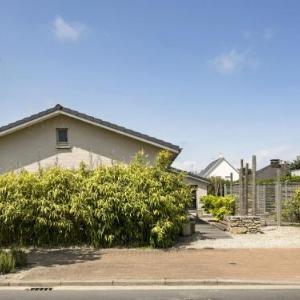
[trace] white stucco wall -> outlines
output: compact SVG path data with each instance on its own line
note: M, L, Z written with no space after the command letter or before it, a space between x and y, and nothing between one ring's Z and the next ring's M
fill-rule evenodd
M291 173L293 176L300 176L300 169L296 170L292 170Z
M66 168L78 168L81 162L85 162L89 167L93 168L99 165L110 165L114 162L129 163L139 150L143 150L148 157L150 161L153 161L161 148L146 143L81 121L64 115L59 115L10 134L0 137L0 173L16 170L25 169L29 171L36 171L40 167L47 168L56 165ZM57 149L56 134L56 128L68 128L69 145L69 149ZM197 208L200 208L200 197L207 194L207 184L191 178L186 178L186 182L191 185L197 185Z
M196 196L197 199L196 204L196 208L197 210L201 209L201 197L207 195L207 189L208 183L202 182L198 180L196 180L190 177L186 177L185 180L187 184L192 185L197 185Z
M209 177L220 177L229 180L230 178L230 173L233 173L233 179L234 181L239 179L239 175L237 171L230 165L225 161L224 160L210 173Z

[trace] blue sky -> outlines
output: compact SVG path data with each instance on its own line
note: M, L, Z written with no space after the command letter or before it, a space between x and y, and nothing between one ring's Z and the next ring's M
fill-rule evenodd
M217 1L132 0L86 1L28 1L0 0L0 119L1 126L59 103L66 106L180 145L184 149L177 161L177 166L198 171L221 153L236 165L241 157L248 158L256 153L261 167L271 158L293 159L300 151L299 125L300 101L300 2L295 0Z

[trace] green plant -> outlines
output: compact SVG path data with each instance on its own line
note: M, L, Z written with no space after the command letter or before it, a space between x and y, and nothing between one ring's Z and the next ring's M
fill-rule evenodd
M150 236L150 245L155 248L167 248L173 245L174 240L181 230L181 226L174 226L174 225L171 221L167 221L161 222L160 221L152 228Z
M223 196L225 197L220 196L206 195L208 196L203 196L201 199L202 204L203 202L203 207L207 212L212 214L217 220L223 220L225 216L234 214L235 206L235 200L234 196Z
M15 260L11 252L1 251L0 252L0 273L4 274L7 273L13 272L15 269L16 263L15 265Z
M283 215L288 221L293 222L300 222L300 188L298 188L295 192L295 193L292 199L290 200L286 200L285 203L285 207L283 213Z
M298 176L289 174L280 178L281 183L295 183L300 182L300 176Z
M300 159L297 159L293 161L290 165L289 169L291 170L295 170L300 169Z
M9 173L0 176L0 244L8 246L14 244L18 246L27 245L45 246L68 245L80 245L85 244L100 247L108 247L116 245L133 246L151 245L157 247L164 247L171 244L175 239L186 217L186 211L191 203L191 190L184 182L184 175L170 171L171 156L170 152L162 152L158 156L154 164L150 165L144 153L139 153L129 165L114 164L110 166L99 166L94 170L90 170L83 164L76 170L67 170L56 167L48 169L41 169L36 173L31 173L24 171L20 173Z
M27 265L27 255L24 250L17 248L12 248L11 251L11 253L15 261L15 264L17 268L23 267Z
M230 185L230 181L228 180L226 180L220 177L210 177L209 179L210 183L208 186L208 195L223 196L225 192L224 189L224 185L228 186Z
M300 182L300 176L291 175L289 172L287 175L283 176L280 177L280 181L282 184L289 183L296 183ZM277 178L272 178L274 179L267 179L259 180L258 179L257 184L265 185L263 184L268 185L275 184L277 180L275 179Z

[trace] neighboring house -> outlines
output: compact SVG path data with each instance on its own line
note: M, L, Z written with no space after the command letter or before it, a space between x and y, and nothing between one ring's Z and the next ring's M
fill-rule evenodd
M139 150L143 150L152 163L157 155L161 150L169 150L173 155L173 161L181 151L180 147L153 137L104 121L64 107L59 104L52 108L0 128L0 173L16 170L25 169L31 171L35 171L40 167L49 167L54 165L58 165L65 168L77 168L82 161L92 168L100 164L107 165L117 162L128 164ZM186 179L188 184L195 185L197 194L196 207L198 207L200 195L206 194L208 181L202 177L189 174L187 174Z
M294 176L300 176L300 169L294 169L296 170L291 170L291 175Z
M239 178L239 174L238 170L231 165L224 157L219 157L219 158L211 162L206 168L201 171L199 175L206 178L215 177L220 177L227 180L230 180L231 172L233 177L233 181L238 180Z
M298 156L297 155L296 160L293 161L290 166L291 168L291 175L294 176L300 176L300 156Z
M280 169L280 176L284 176L288 174L289 172L289 164L286 162L282 161L278 159L272 159L271 161L270 159L270 164L263 168L259 170L257 170L256 174L256 178L258 181L261 180L272 180L276 179L277 175L277 170Z

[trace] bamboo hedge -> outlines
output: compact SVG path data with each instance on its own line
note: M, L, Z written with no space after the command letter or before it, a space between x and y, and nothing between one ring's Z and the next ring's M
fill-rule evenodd
M35 173L24 171L17 173L8 173L0 176L0 245L41 246L91 245L97 247L126 246L141 246L170 247L179 233L183 223L186 219L186 210L191 203L191 191L184 183L182 174L177 174L169 171L170 160L171 156L168 152L161 152L158 156L154 165L148 164L145 156L140 152L129 165L116 164L109 167L105 166L100 166L93 170L89 170L83 163L78 170L68 170L57 167L42 169Z

